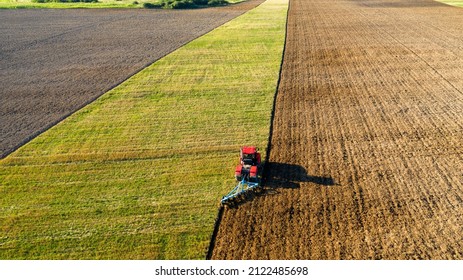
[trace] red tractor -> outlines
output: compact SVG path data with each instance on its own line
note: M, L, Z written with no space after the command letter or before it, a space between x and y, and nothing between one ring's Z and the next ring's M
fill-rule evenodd
M261 172L261 156L256 147L254 146L245 146L240 149L240 164L236 167L235 172L235 177L238 182L236 186L232 191L222 198L221 202L224 204L231 201L235 198L240 196L249 190L259 187L260 180L259 175Z
M235 170L235 177L237 181L241 181L245 179L252 182L252 181L257 182L259 169L261 162L261 155L257 150L255 146L243 146L240 151L240 165L237 166Z

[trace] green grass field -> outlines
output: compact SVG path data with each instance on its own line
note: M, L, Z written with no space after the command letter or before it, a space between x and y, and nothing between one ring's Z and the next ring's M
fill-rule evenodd
M12 9L35 8L57 8L61 9L66 8L143 8L143 3L153 3L160 2L160 0L100 0L96 3L82 3L78 2L74 3L62 3L58 2L42 3L36 3L31 0L0 0L0 9ZM235 4L246 0L226 0L231 4Z
M441 2L451 5L461 7L463 7L463 1L461 0L439 0L437 1Z
M269 0L258 7L181 48L150 66L24 146L0 162L0 259L201 259L205 257L221 197L234 186L234 168L238 161L239 147L246 144L256 144L264 153L267 144L273 98L276 88L284 42L287 6L287 0Z

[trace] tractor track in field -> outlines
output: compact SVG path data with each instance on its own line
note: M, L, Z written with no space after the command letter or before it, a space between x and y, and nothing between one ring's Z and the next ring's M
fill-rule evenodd
M280 82L275 104L264 195L258 195L235 207L225 207L209 257L213 259L462 259L463 253L463 57L463 10L428 0L333 0L292 0L289 9L286 44Z
M0 160L9 154L76 111L92 102L104 93L120 84L128 78L152 63L187 43L255 7L264 0L251 0L245 2L224 7L192 10L101 9L46 9L0 10L0 75L2 79L0 89Z

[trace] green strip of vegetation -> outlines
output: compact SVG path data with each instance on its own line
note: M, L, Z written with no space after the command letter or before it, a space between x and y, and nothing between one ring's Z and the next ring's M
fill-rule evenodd
M463 7L463 1L461 0L437 0L437 1L450 5L459 7Z
M201 259L205 257L221 197L235 185L234 168L238 161L240 145L255 144L264 152L267 144L273 99L277 83L284 42L287 7L287 0L269 0L258 7L179 49L145 69L7 157L0 162L0 259Z
M152 8L175 9L187 9L220 6L239 3L246 0L0 0L0 9L14 9L37 8L57 8L61 9L68 8Z

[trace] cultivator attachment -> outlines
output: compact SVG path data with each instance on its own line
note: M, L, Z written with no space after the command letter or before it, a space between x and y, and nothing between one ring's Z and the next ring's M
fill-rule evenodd
M236 186L236 187L225 196L222 198L221 203L224 204L235 201L236 200L240 200L247 192L256 188L259 187L259 182L250 182L243 178Z
M256 147L252 146L246 146L241 148L240 153L240 164L236 167L235 172L235 177L238 183L227 195L222 198L221 203L224 204L229 204L227 203L238 201L244 196L254 189L258 188L260 184L260 178L259 178L261 159L260 153L258 153Z

